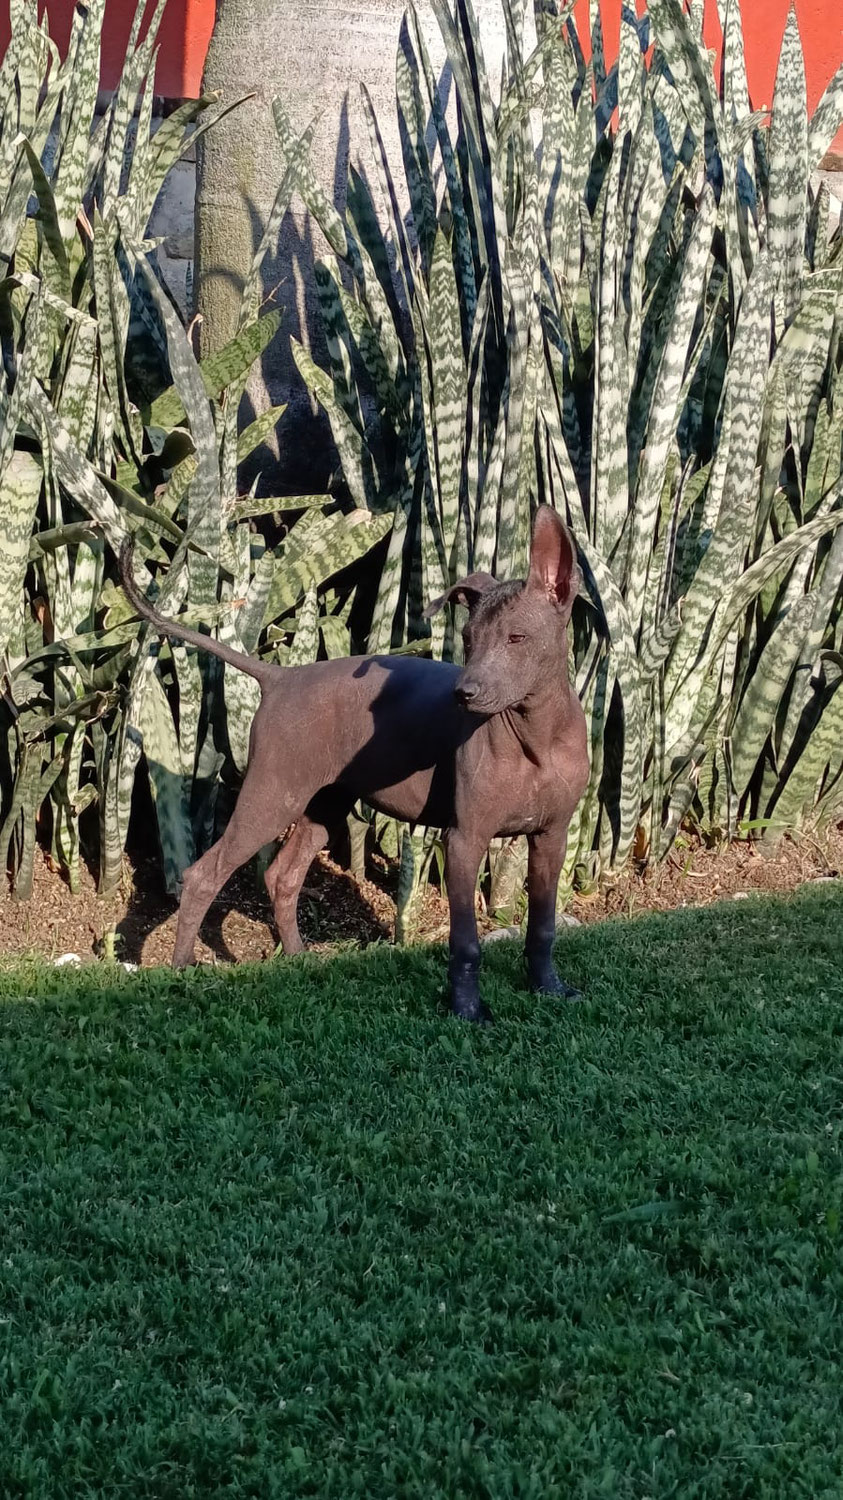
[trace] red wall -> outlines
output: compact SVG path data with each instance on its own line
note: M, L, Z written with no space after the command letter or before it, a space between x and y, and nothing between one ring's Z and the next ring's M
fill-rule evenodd
M203 64L214 22L215 0L168 0L159 34L159 56L156 77L156 93L169 98L196 97L200 91ZM136 7L135 0L106 0L102 50L101 84L104 89L112 89L119 78ZM39 12L48 12L51 34L61 49L67 44L75 0L39 0ZM0 0L0 51L5 49L9 34L9 0ZM150 16L154 9L154 0L148 0L147 9Z
M156 92L170 98L198 95L203 64L214 21L215 0L168 0L161 32ZM795 0L806 64L809 109L813 109L843 56L843 3L839 0ZM771 104L778 53L790 0L745 0L742 7L749 82L754 107ZM134 0L107 0L103 46L102 87L112 88L119 73L134 10ZM68 35L74 0L42 0L41 9L46 4L54 37L61 44ZM601 0L606 50L610 63L616 56L621 0ZM706 40L715 48L721 38L715 0L706 0ZM582 39L588 36L588 0L577 0L577 19ZM8 39L8 0L0 0L0 49ZM843 128L833 148L843 152Z
M843 60L843 0L794 0L805 61L809 115L813 111L829 81ZM750 97L754 108L770 107L772 101L779 51L791 0L743 0L741 9ZM607 62L611 64L617 55L622 0L601 0L601 13ZM706 0L704 38L711 49L719 48L722 38L716 0ZM577 0L575 14L580 37L585 43L589 33L589 0ZM843 152L843 131L842 127L831 149ZM639 12L646 6L639 0L636 7Z

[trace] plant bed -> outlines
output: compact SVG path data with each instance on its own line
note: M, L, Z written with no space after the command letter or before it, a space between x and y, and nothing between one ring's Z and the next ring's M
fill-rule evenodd
M109 899L98 897L92 876L84 871L79 894L74 897L42 857L36 863L33 898L24 904L0 898L0 955L38 954L50 960L72 952L84 960L102 952L106 933L117 930L116 957L145 967L169 962L175 937L176 903L163 889L159 863L151 858L126 866L125 891ZM580 922L589 923L609 917L708 905L714 900L755 892L786 893L809 881L835 876L843 870L843 826L834 826L817 839L782 840L773 846L740 841L721 849L706 847L700 840L684 835L661 866L639 873L629 870L591 895L575 895L568 912ZM379 857L369 861L369 879L358 881L323 853L313 864L300 899L300 929L307 945L323 952L393 940L398 869ZM207 917L197 949L201 962L256 961L270 957L278 944L266 895L250 870L242 870L229 883ZM447 902L436 886L424 888L418 939L441 940L448 931ZM497 923L483 915L480 930L491 932Z
M568 933L565 971L588 992L584 1004L567 1007L522 993L518 952L502 943L489 952L486 987L499 1024L486 1033L451 1021L436 1002L445 989L441 951L396 949L181 975L98 966L71 973L28 963L0 971L0 1138L4 1240L0 1318L0 1491L5 1496L321 1496L510 1496L547 1500L570 1496L829 1497L840 1494L839 1356L841 1160L840 1049L843 1026L843 896L831 883L786 900L753 900Z

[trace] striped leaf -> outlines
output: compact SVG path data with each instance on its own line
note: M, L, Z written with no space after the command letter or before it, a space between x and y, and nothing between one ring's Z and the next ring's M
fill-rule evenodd
M843 121L843 63L841 63L825 90L810 121L808 137L807 170L813 172L831 145Z
M311 584L306 593L297 614L295 636L287 660L289 666L308 665L316 660L319 648L319 614L316 585Z
M448 563L448 582L453 582L456 576L463 433L465 418L466 392L465 370L462 354L459 301L450 247L442 231L436 231L430 267L429 357L432 380L432 408L434 451L431 457L431 471L436 473L439 512Z
M158 676L153 672L149 677L147 689L141 701L140 722L144 753L149 772L161 849L166 888L170 893L179 894L183 872L195 859L185 779L178 736L168 700Z
M731 774L736 795L742 798L769 734L798 658L805 633L813 612L813 601L809 595L794 605L774 631L760 657L736 716L731 732Z
M627 561L627 606L634 631L639 629L649 573L653 529L664 481L665 470L679 414L678 405L692 334L703 287L716 217L716 206L712 189L706 184L698 209L685 260L670 328L655 384L646 444L635 494L630 545Z
M437 225L436 202L426 141L427 112L422 103L421 72L419 60L405 15L401 26L396 64L396 95L398 122L406 180L410 197L415 230L424 274L429 275Z
M283 314L280 310L274 309L242 328L221 350L205 359L198 367L206 396L210 399L219 396L221 392L244 377L271 342L280 326ZM175 384L162 393L151 405L147 417L147 425L166 429L177 426L185 420L185 406L179 387Z
M779 277L783 316L789 322L798 308L801 288L808 170L807 159L807 113L804 62L795 10L791 9L788 16L780 54L773 99L769 144L769 193L767 207L767 246L772 264Z
M390 528L390 517L374 516L366 511L356 511L347 516L340 514L328 516L311 513L300 520L287 536L273 575L264 616L264 624L277 619L291 609L313 584L323 584L332 576L362 557L386 535Z
M170 366L182 399L195 445L197 465L187 496L187 528L192 541L202 551L191 551L188 564L191 603L201 605L215 602L221 521L220 480L215 427L203 379L187 335L179 322L175 311L163 292L148 259L138 245L130 242L129 247L148 287L166 332Z

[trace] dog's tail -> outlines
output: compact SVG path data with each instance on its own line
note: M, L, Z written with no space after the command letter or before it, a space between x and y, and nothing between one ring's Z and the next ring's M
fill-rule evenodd
M252 676L262 684L274 671L273 666L245 653L239 652L211 636L182 625L158 612L140 591L134 577L132 564L134 547L134 539L130 536L122 544L119 555L119 567L123 588L134 609L144 618L149 621L160 634L183 641L217 657L229 665Z

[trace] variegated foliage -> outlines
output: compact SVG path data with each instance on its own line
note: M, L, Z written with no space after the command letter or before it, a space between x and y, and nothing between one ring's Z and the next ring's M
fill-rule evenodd
M325 496L262 500L237 494L237 465L275 428L281 409L270 410L238 436L238 409L249 368L278 328L279 313L258 314L259 270L273 227L255 257L236 338L201 366L156 271L146 225L165 176L186 146L221 113L210 98L188 103L155 126L151 116L156 34L164 0L141 43L139 10L119 87L104 119L95 117L104 0L76 9L66 60L61 63L33 0L12 0L12 37L0 70L0 444L0 858L19 897L29 894L39 828L73 888L78 884L81 832L106 890L119 881L136 771L146 757L168 885L177 887L184 866L213 834L219 777L242 769L255 702L252 681L140 629L117 582L115 552L128 530L135 532L138 575L157 586L160 607L205 623L237 647L303 660L323 642L330 655L349 650L348 621L353 588L330 594L329 579L364 555L389 528L389 517L343 512ZM273 545L257 528L256 517L284 512L285 540ZM295 634L295 608L306 598L301 634Z
M693 819L713 836L731 836L740 826L790 828L836 816L843 805L843 474L843 231L829 222L827 193L810 182L843 117L843 67L809 121L800 38L792 11L784 35L771 117L750 109L738 0L719 0L725 41L719 77L698 29L702 6L652 0L646 18L623 8L618 64L606 69L598 6L593 6L592 62L586 65L568 4L534 0L535 41L527 44L524 4L502 0L509 47L496 103L470 0L432 0L447 54L453 96L444 110L415 12L407 11L398 49L397 104L410 211L407 216L366 91L371 170L352 166L344 215L330 206L280 103L274 110L287 169L333 251L317 269L331 365L323 371L300 350L299 367L328 414L349 488L358 502L395 516L369 644L392 648L425 636L421 604L469 568L490 568L502 577L523 574L532 508L547 500L566 514L576 538L586 586L575 616L575 673L590 724L592 773L571 832L564 882L589 881L629 859L664 857L683 820ZM456 652L458 639L434 624L433 652Z

